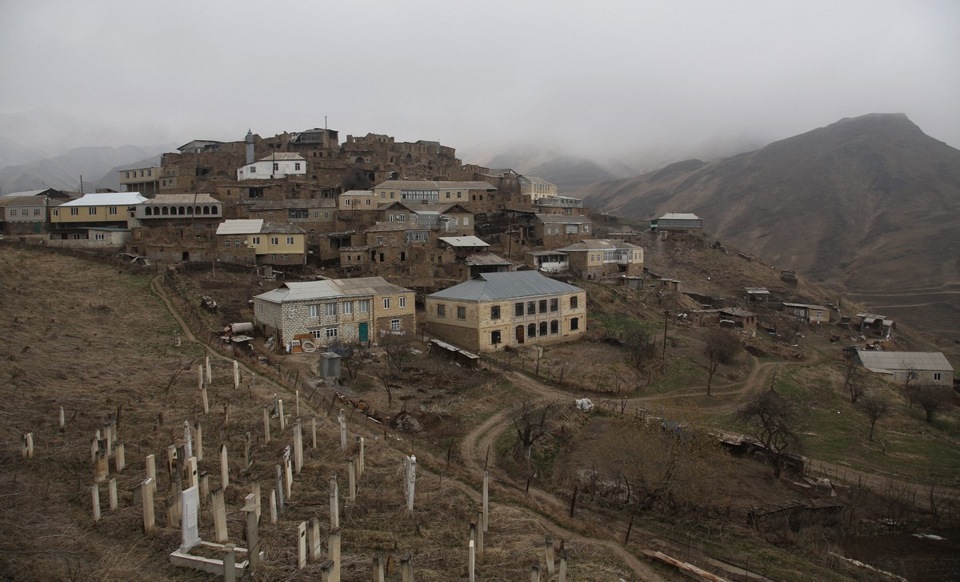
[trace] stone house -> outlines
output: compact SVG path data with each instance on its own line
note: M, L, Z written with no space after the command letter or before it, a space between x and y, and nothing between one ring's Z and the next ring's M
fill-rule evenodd
M577 242L591 236L592 230L592 220L586 216L578 215L535 214L532 226L532 232L527 234L527 238L536 246L557 246Z
M796 303L783 303L783 311L796 317L808 323L828 323L830 320L830 311L828 307L820 305L816 305Z
M541 214L555 214L572 215L576 214L580 215L585 214L585 210L582 199L566 196L555 195L539 198L533 204L536 213Z
M0 232L7 235L36 234L46 232L48 228L50 208L61 205L63 201L43 195L27 195L19 196L8 195L0 197Z
M536 270L549 273L555 273L566 272L569 266L568 258L567 254L558 250L546 250L544 251L532 251L525 253L525 264L529 267Z
M409 208L423 208L427 206L448 206L457 202L474 214L491 212L497 208L497 192L494 186L484 181L435 181L413 180L388 180L376 185L373 189L377 201L382 205L398 202L402 202Z
M206 193L184 193L182 194L158 194L153 198L140 203L135 210L135 216L141 224L174 224L180 226L195 224L200 221L218 224L223 218L223 203Z
M651 220L650 227L652 231L677 231L702 230L702 219L696 215L691 213L667 213L656 219Z
M326 346L336 342L348 344L359 342L377 344L379 339L387 335L415 334L416 326L414 292L388 282L379 276L347 279L334 279L304 282L286 282L277 289L253 297L255 324L265 336L278 335L279 345L289 345L295 340L311 339L315 344Z
M639 276L643 271L643 248L620 240L598 239L587 239L563 248L557 249L557 252L566 254L568 258L568 265L567 270L576 277L583 279L598 279L605 276L618 275Z
M855 357L867 369L873 372L884 375L892 381L905 384L909 378L911 385L934 385L952 387L954 379L954 372L953 368L942 352L889 352L862 350L857 350Z
M861 334L888 339L894 336L896 329L896 325L893 320L882 315L878 315L866 313L860 313L856 315L860 319L859 326L859 330Z
M221 261L244 264L287 266L302 266L306 264L306 235L300 227L290 224L270 224L261 219L236 219L227 220L220 224L216 232L217 242L216 258Z
M152 198L158 194L160 189L161 169L159 166L148 166L139 168L130 168L118 171L121 191L127 192L128 191L139 192L148 198Z
M583 289L546 277L535 271L480 274L477 278L426 296L425 318L427 332L439 338L475 352L488 352L502 349L507 346L544 345L579 340L586 331L586 293Z
M528 200L532 204L543 198L558 195L558 189L556 185L548 181L534 176L518 175L518 182L521 196Z
M237 170L237 181L274 179L307 174L307 161L297 152L275 152L270 155L252 163L247 164Z

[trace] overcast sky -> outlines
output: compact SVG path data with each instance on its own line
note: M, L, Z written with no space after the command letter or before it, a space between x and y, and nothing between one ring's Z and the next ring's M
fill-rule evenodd
M48 120L79 119L82 139L112 141L90 145L184 143L195 138L239 141L249 128L263 136L325 125L346 134L387 133L401 141L438 140L465 155L484 157L512 144L530 144L578 154L628 157L636 152L694 147L709 141L748 138L770 141L870 112L904 112L929 135L960 148L960 3L956 0L794 0L541 1L358 1L289 0L277 2L230 0L102 1L0 0L0 117L19 120L8 140L47 134L24 129L22 112L41 112Z

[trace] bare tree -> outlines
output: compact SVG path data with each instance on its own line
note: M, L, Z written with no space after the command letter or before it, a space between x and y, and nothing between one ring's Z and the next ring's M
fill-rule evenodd
M863 369L859 364L856 357L851 357L846 360L843 371L844 388L849 395L852 404L856 404L860 397L864 395L866 383Z
M913 400L919 404L924 411L926 422L932 423L936 414L944 410L948 405L950 398L950 393L946 388L935 385L921 385L913 387L909 390L913 396Z
M403 335L391 335L384 335L379 342L380 347L384 349L388 362L396 369L397 373L402 373L404 364L408 363L413 354L413 341L409 336Z
M347 370L351 380L355 380L360 370L366 362L369 350L367 346L360 342L356 342L349 344L345 344L338 341L331 345L329 350L338 354L343 365Z
M798 454L803 448L797 429L798 413L798 406L772 388L759 394L738 411L738 417L752 426L753 435L761 444L771 459L775 477L779 478L786 461L791 454Z
M558 405L554 403L549 403L538 407L526 399L521 406L513 412L512 419L517 435L517 446L515 450L515 457L530 461L533 445L548 434L550 421L554 418L558 410Z
M388 397L388 410L392 405L392 385L391 383L393 378L389 366L381 366L376 370L375 374L380 381Z
M740 349L739 339L732 333L723 329L717 328L709 331L706 341L704 352L708 359L708 381L706 390L709 397L711 393L712 379L720 364L728 364L733 362Z
M630 364L637 372L641 372L646 364L656 358L656 345L649 332L640 326L633 326L624 333L624 347L627 353Z
M872 441L876 424L880 418L886 416L889 411L889 404L887 400L879 396L867 394L860 402L859 408L867 417L870 423L870 431L868 440Z

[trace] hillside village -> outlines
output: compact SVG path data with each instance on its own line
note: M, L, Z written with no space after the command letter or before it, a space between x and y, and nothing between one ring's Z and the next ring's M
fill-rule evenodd
M803 579L804 567L781 555L761 574L747 572L755 547L736 553L719 540L731 511L755 531L760 547L826 556L826 550L803 536L844 526L848 532L906 531L906 516L946 528L960 519L953 452L920 480L877 482L880 476L902 478L887 465L920 434L936 452L957 442L956 347L809 284L792 271L776 269L708 234L712 226L682 208L633 225L595 213L545 180L513 171L460 163L453 148L432 141L398 142L386 135L348 136L342 143L336 130L318 128L264 138L249 132L238 142L192 141L161 157L160 166L121 170L122 192L73 193L50 189L0 195L0 224L9 261L23 266L28 252L87 257L144 279L180 318L174 342L150 330L150 347L198 377L204 406L198 407L197 382L174 375L166 387L180 416L223 420L218 443L244 449L243 465L221 470L222 493L231 477L270 484L277 450L255 461L250 450L268 448L271 424L293 440L277 468L276 492L290 487L291 456L304 447L299 402L325 412L332 432L345 435L345 413L363 420L356 443L309 459L321 475L363 458L362 435L395 439L404 450L403 479L416 481L414 447L421 447L425 469L452 478L482 473L495 466L497 494L570 530L595 541L607 525L642 562L618 552L596 558L576 544L587 579L679 579L678 570L698 579ZM747 405L781 392L807 398L807 431L768 440L744 418ZM168 460L167 527L180 527L178 479L201 481L184 448L201 429L165 428L162 409L145 449L175 441ZM443 530L444 512L461 514L441 502L422 522L405 517L375 526L350 497L351 521L343 532L398 526L391 539L395 550ZM825 436L849 430L832 425L841 406L859 433L854 462L861 484L856 487ZM340 533L331 510L330 536L336 535L336 575L290 555L267 566L266 579L321 573L324 580L340 580ZM234 362L222 414L207 411L211 353ZM874 579L875 572L834 557L816 575L846 580ZM523 563L523 579L565 580L553 567L553 540L537 533L537 551L548 557L542 579ZM635 517L657 513L664 521L653 542L630 540ZM453 550L445 547L425 580L474 579L472 568L445 578ZM244 507L245 524L231 524L230 538L248 539L252 506L234 491L226 507ZM195 354L185 363L181 334L191 331L208 355L206 372ZM110 302L93 298L79 317L107 325ZM648 467L632 454L662 460L669 476L634 475L629 467ZM296 434L287 423L277 389L297 394ZM369 567L357 557L344 561L344 579L370 579ZM894 483L915 492L911 509L891 509ZM302 533L313 563L320 528L304 515ZM634 430L648 449L608 446L617 436ZM35 346L43 334L17 315L12 325ZM858 411L880 393L885 409L867 422ZM95 333L89 339L101 349L127 350L124 342ZM275 545L288 533L262 519L261 535ZM41 349L10 347L9 360L23 364ZM687 556L668 530L676 523L687 529ZM517 580L521 570L502 546L501 567ZM388 480L397 469L384 460L373 473ZM909 468L924 466L925 455L902 453ZM924 571L916 556L901 560L903 571ZM131 484L130 506L144 505L141 488ZM578 492L588 518L573 522ZM262 407L265 436L251 441ZM362 547L390 553L388 542L380 539ZM734 487L747 474L756 488L749 492ZM869 505L861 486L872 478L875 486ZM697 534L708 545L691 552L689 539ZM114 443L92 457L115 458ZM719 451L741 460L733 470ZM25 302L19 286L5 290ZM942 571L960 571L946 558ZM10 388L26 376L10 374ZM895 560L876 560L896 571Z

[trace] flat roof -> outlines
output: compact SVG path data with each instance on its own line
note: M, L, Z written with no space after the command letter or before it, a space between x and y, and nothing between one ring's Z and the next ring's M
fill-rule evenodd
M487 247L490 245L481 239L475 236L459 236L455 237L439 237L439 240L453 247Z
M694 214L690 213L666 213L657 220L700 220L700 217Z
M264 222L263 219L229 219L219 224L216 234L221 235L252 234L256 234L260 233Z
M496 187L489 183L484 181L436 181L388 180L374 187L378 189L386 189L393 188L399 190L454 190L458 189L465 190L496 190Z

